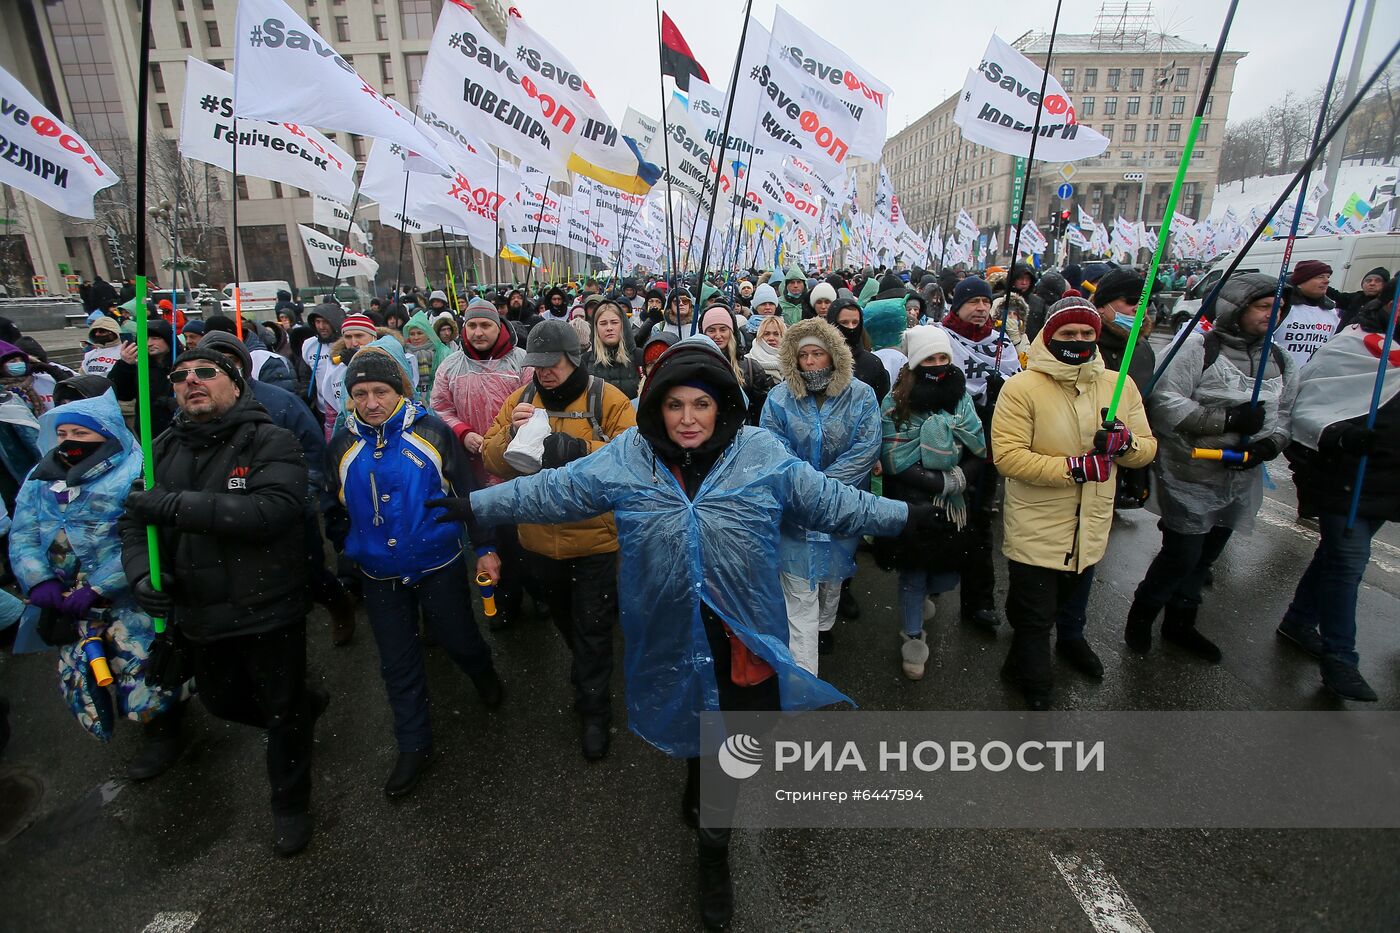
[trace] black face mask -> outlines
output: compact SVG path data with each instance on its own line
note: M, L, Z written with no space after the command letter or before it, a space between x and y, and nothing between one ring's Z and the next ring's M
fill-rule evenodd
M70 466L74 466L80 463L99 449L106 443L106 439L91 441L65 440L59 442L56 448L59 457Z
M909 394L910 405L915 410L928 412L939 411L954 412L965 391L966 377L962 370L951 364L934 366L919 366L913 371L916 378Z
M1088 362L1093 358L1096 348L1096 341L1066 340L1058 340L1052 339L1047 343L1052 354L1057 360L1072 365L1082 365Z
M944 379L955 367L951 364L938 365L920 366L916 368L916 374L922 380L938 381Z
M862 349L862 344L863 324L857 324L853 326L838 325L838 329L841 333L848 346L854 351Z

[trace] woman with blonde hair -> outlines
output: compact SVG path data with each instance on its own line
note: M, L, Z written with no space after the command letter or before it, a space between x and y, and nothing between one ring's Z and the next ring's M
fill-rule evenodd
M782 380L781 365L778 350L787 329L785 321L778 315L763 317L757 329L747 357L758 365L774 382Z
M618 304L612 301L604 301L597 308L592 319L591 334L582 341L586 349L582 364L590 375L596 376L620 390L630 399L637 398L641 382L641 355L632 343L631 329L628 324L626 314Z

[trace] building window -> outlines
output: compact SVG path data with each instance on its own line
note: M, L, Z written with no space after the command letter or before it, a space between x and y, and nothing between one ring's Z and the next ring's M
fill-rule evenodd
M236 197L240 200L248 200L249 196L247 182L247 176L239 174L236 178Z
M379 41L387 41L387 16L384 14L376 14L374 18L376 39Z
M1213 109L1213 95L1207 97L1204 109L1204 114L1211 114Z
M1131 151L1125 151L1120 152L1120 157L1121 161L1126 162L1132 161L1134 158L1134 153Z
M1132 116L1137 116L1140 111L1140 97L1129 97L1127 100L1127 115Z
M1163 97L1159 96L1154 96L1150 99L1149 106L1149 114L1154 116L1162 114Z
M348 17L341 16L334 17L335 30L337 41L344 42L349 42L350 38L349 21Z
M400 7L403 38L408 39L426 39L431 38L434 27L431 0L402 0Z
M1093 116L1095 108L1095 98L1091 96L1081 98L1081 105L1079 111L1079 116Z
M1118 97L1107 97L1104 100L1103 113L1106 117L1116 115Z
M207 21L205 25L209 46L216 47L221 46L220 35L217 22L211 21Z
M1113 125L1104 125L1100 131L1104 137L1110 141L1113 141L1114 129Z
M1084 71L1084 81L1083 88L1087 90L1096 87L1098 68L1086 68Z
M221 70L226 70L225 61L221 59L210 59L209 62L210 65Z
M410 108L417 108L418 95L426 59L426 53L415 53L413 54L405 54L405 68L408 85ZM405 0L406 7L413 0Z
M1074 88L1075 74L1075 69L1071 68L1066 68L1062 70L1062 76L1061 83L1066 90L1070 90Z
M1107 88L1115 91L1119 89L1121 77L1121 69L1115 68L1109 68L1107 74Z
M173 128L173 123L171 109L169 105L165 103L158 103L158 109L163 128L169 129Z
M1177 123L1173 123L1168 125L1167 142L1179 142L1181 134L1181 124Z
M272 199L281 199L283 196L282 186L277 182L273 181L271 184Z
M350 139L351 145L351 151L357 162L364 162L365 158L365 147L363 137L356 135L351 135Z
M1137 124L1127 124L1124 128L1122 141L1126 143L1136 141L1137 129Z
M1190 72L1188 68L1177 68L1175 75L1175 81L1174 88L1178 90L1183 90L1188 86Z
M201 9L208 11L212 11L215 9L214 0L201 0Z
M181 47L189 50L192 46L188 25L184 22L177 23L181 41Z
M308 18L308 24L314 32L320 34L320 21L319 17L312 16Z
M1144 73L1144 69L1140 68L1135 68L1130 70L1130 75L1129 84L1130 90L1139 90L1142 88Z
M166 90L160 64L152 64L150 67L151 72L152 86L156 92L162 93Z
M1176 116L1184 114L1185 104L1185 97L1181 96L1176 96L1172 98L1171 115Z
M1177 151L1173 150L1164 150L1163 155L1164 159L1168 161L1174 161L1180 158Z
M1209 132L1209 123L1202 123L1198 132L1198 140L1204 142L1208 140Z
M386 95L389 93L393 82L392 59L390 55L382 53L379 57L379 63L382 89Z
M1154 143L1158 141L1159 135L1159 124L1154 123L1146 125L1145 132L1145 141L1149 143Z

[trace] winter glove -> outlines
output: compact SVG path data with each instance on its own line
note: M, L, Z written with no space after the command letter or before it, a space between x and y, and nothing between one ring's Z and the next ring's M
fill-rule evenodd
M60 646L70 644L78 640L80 634L77 621L72 617L52 609L45 608L41 611L35 626L35 630L44 643L51 646Z
M1325 433L1325 443L1329 443L1344 452L1356 456L1368 456L1376 453L1377 432L1357 424L1344 422L1329 428Z
M1256 405L1247 402L1243 402L1226 410L1224 431L1228 433L1232 432L1247 435L1251 435L1259 431L1263 426L1265 419L1265 408L1262 402Z
M1105 454L1094 452L1082 456L1066 458L1070 474L1074 481L1079 484L1083 484L1087 482L1106 482L1110 475L1112 464L1111 458Z
M942 515L942 510L930 503L909 503L906 523L900 534L900 538L905 541L917 541L922 534Z
M938 495L944 491L945 479L941 472L928 470L918 464L914 464L897 474L898 482L931 495Z
M542 468L557 468L589 454L587 443L582 439L562 432L553 432L545 438L541 462Z
M43 609L56 610L61 610L64 597L63 592L64 588L62 583L56 578L51 578L34 585L29 591L29 599L30 603Z
M472 513L469 497L445 497L427 500L426 505L429 509L437 509L441 511L434 517L434 521L439 524L454 523L465 523L472 519Z
M986 403L989 407L995 405L1000 392L1006 381L1005 376L999 371L993 371L986 376Z
M85 619L96 605L104 600L103 596L89 586L84 585L75 589L64 599L59 611L70 618L77 620Z
M126 512L135 519L144 524L165 527L172 527L176 525L181 494L157 489L146 491L138 480L132 486L126 500Z
M140 608L153 618L169 619L174 606L173 592L175 581L168 575L162 575L162 590L156 590L153 585L151 576L147 574L139 578L133 586L133 593Z
M1275 459L1280 454L1280 447L1272 438L1266 437L1249 444L1244 450L1248 455L1245 462L1236 464L1226 464L1227 469L1238 471L1251 470L1257 468L1265 462Z
M1114 457L1131 450L1133 442L1133 436L1130 430L1119 420L1115 419L1110 427L1103 428L1096 432L1092 449L1096 452L1103 453L1110 457Z
M344 509L336 507L327 510L324 516L325 535L337 553L343 553L349 530L349 520L348 515Z

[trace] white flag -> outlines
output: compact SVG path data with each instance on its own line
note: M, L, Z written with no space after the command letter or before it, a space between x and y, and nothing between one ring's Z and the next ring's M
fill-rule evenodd
M1012 155L1028 156L1044 72L1034 63L994 34L978 67L969 72L955 111L954 120L961 128L963 139ZM1068 162L1097 156L1107 148L1109 141L1101 134L1077 122L1074 108L1061 84L1051 76L1046 83L1044 106L1041 110L1039 141L1036 148L1037 158L1045 161Z
M432 141L423 131L401 116L389 102L371 87L336 50L305 23L283 0L239 0L235 27L234 112L238 117L302 123L396 142L431 162L439 171L448 171L447 162L437 155Z
M1092 230L1095 223L1094 217L1086 212L1081 205L1077 205L1078 219L1078 225L1081 230Z
M302 188L314 194L345 202L353 200L355 159L313 127L240 118L237 127L239 173ZM186 61L186 83L181 115L179 152L183 156L232 172L234 143L233 108L234 76L191 56Z
M422 233L443 226L465 231L480 243L495 244L499 210L519 189L519 176L506 165L500 166L498 186L495 162L460 153L455 157L451 175L443 176L409 171L405 166L405 153L401 147L381 140L374 142L361 184L361 194L379 201L381 222L396 227L403 225L411 232Z
M364 245L368 242L365 233L353 219L349 208L335 200L318 195L316 195L313 204L313 223L333 231L348 230Z
M375 277L379 268L378 263L363 253L345 247L335 239L308 226L299 224L298 228L314 272L334 278L339 274L342 279L360 275Z
M633 139L637 143L639 151L645 153L649 147L653 139L660 131L660 122L643 114L629 106L626 111L621 128L622 134Z
M93 199L98 192L117 183L120 179L82 138L60 121L12 75L0 67L0 106L4 119L0 140L0 182L27 193L64 214L77 218L94 219Z
M964 238L969 240L974 239L980 234L980 230L978 226L965 209L960 208L956 220L956 230L963 235Z

